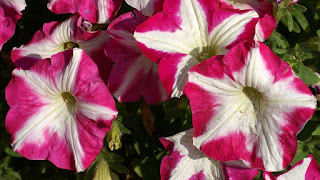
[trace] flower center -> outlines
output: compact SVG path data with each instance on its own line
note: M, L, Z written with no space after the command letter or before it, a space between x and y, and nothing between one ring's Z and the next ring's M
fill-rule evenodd
M64 43L64 50L71 49L76 47L79 48L79 45L77 43L71 42L66 42L68 43Z
M258 114L260 112L261 108L261 102L263 99L263 95L258 91L254 88L250 87L244 87L243 90L243 92L248 98L251 102L254 108L255 114Z
M72 96L72 94L68 92L63 92L61 95L63 99L66 104L69 111L69 112L73 112L76 104L76 100L74 96Z
M216 53L215 52L211 52L209 49L209 51L203 50L205 51L201 52L199 58L197 59L199 62L203 62L202 61L207 59L215 55Z

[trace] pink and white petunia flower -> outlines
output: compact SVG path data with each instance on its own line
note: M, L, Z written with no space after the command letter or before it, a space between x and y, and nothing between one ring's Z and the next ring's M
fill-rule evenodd
M50 59L46 59L39 61L28 70L23 70L19 68L15 69L12 74L13 78L7 87L5 92L7 103L11 107L6 117L6 127L11 137L13 149L29 159L36 160L42 160L46 159L50 161L60 168L75 170L78 172L83 171L90 165L103 147L103 140L107 131L109 131L113 120L117 114L115 107L115 103L107 87L99 76L97 67L90 57L85 54L83 50L77 49L73 49L56 54Z
M83 49L95 62L98 66L101 77L106 81L107 81L112 65L112 61L105 55L104 50L109 40L109 36L107 31L100 31L88 32L83 30L80 26L82 22L82 18L79 16L73 16L63 22L59 22L55 21L48 23L44 24L42 29L36 32L31 41L27 44L23 45L19 48L14 48L11 53L11 57L16 67L20 67L26 69L33 65L36 62L42 59L50 58L53 55L60 52L70 48L77 47Z
M162 9L164 0L125 0L126 3L132 7L138 10L144 14L146 16L151 16L156 13L161 11Z
M219 4L222 9L237 10L251 10L256 11L259 15L259 20L255 28L255 35L254 40L257 41L263 41L267 39L272 33L276 26L276 17L273 16L273 11L274 5L268 0L219 0Z
M25 0L0 0L0 51L2 48L3 44L7 42L13 35L15 31L17 21L22 17L21 11L25 10L26 4Z
M49 0L49 2L47 6L49 10L57 14L62 14L69 13L73 14L78 13L85 19L91 22L92 23L104 24L110 22L116 15L122 3L122 0L71 0L73 1L67 0Z
M312 116L316 107L316 100L307 86L293 72L289 65L278 57L265 45L259 42L255 47L248 43L240 44L231 49L225 56L216 56L204 61L190 70L188 82L185 91L187 96L190 100L193 122L194 132L195 130L193 144L208 156L221 161L242 160L248 167L253 168L265 169L267 171L278 171L282 170L290 163L296 152L297 143L296 136L303 128L306 123Z
M202 61L215 55L225 54L230 48L239 42L247 40L253 40L255 33L255 26L259 19L259 14L255 11L235 11L223 10L218 6L216 0L209 1L201 0L165 0L163 7L163 11L156 14L149 18L146 22L141 24L137 29L134 36L138 42L139 47L148 58L159 64L159 70L160 78L167 92L172 97L180 97L183 93L184 87L187 80L187 73L190 68Z
M233 166L227 165L219 161L209 158L194 146L192 141L193 135L193 129L192 129L179 133L173 136L160 139L162 143L170 152L170 156L165 156L162 161L160 169L161 180L175 179L184 180L199 180L197 179L205 180L203 179L226 180L232 179L241 180L249 180L254 178L258 173L258 169L250 169L237 166Z
M309 155L308 157L298 162L288 171L276 177L271 173L269 172L264 172L264 174L263 175L265 180L312 180L320 180L320 168L313 156Z
M108 86L112 94L121 102L131 102L138 101L142 95L148 104L155 104L160 101L164 101L168 99L168 95L165 90L160 80L158 72L158 65L150 60L142 53L133 37L133 33L138 25L145 21L148 18L138 11L134 11L135 15L130 12L122 15L116 19L109 25L108 30L111 37L110 42L106 48L106 52L108 55L115 63L111 71L109 79Z

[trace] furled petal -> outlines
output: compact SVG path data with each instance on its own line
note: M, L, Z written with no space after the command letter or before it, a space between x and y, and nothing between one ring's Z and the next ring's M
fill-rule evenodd
M7 42L13 35L14 34L17 21L19 19L22 17L21 11L25 10L26 4L25 0L0 0L0 51L2 48L3 44Z
M220 161L241 160L250 167L264 169L268 171L279 171L284 169L291 161L295 154L297 145L296 136L302 129L309 118L313 115L316 105L315 98L302 80L295 76L288 64L272 53L270 49L262 43L258 43L257 47L253 47L248 43L244 44L240 44L231 49L227 55L223 58L219 57L214 57L203 62L190 70L188 82L185 90L186 94L190 100L193 120L193 126L195 131L194 138L194 145L210 157Z
M74 14L78 12L83 18L91 22L92 23L96 23L103 24L108 22L112 19L114 18L122 3L122 0L71 0L73 1L67 0L49 0L48 7L49 10L57 14L70 13Z
M251 10L256 11L259 15L259 20L255 28L255 35L254 40L257 41L263 41L267 39L272 33L276 26L276 19L273 15L273 9L274 7L272 3L268 0L219 0L221 8L225 9L236 10Z
M314 156L309 155L308 157L298 162L288 171L276 177L271 173L269 172L264 172L264 174L263 175L265 180L289 180L293 179L302 180L316 180L320 179L320 168L319 166L313 157Z
M77 16L73 16L63 22L59 22L55 21L48 23L44 24L42 30L37 31L29 43L18 48L14 48L11 54L11 57L16 66L25 69L27 69L39 60L49 58L53 55L66 49L74 47L78 47L84 50L95 62L99 68L100 76L106 81L107 81L112 65L111 60L104 54L104 49L109 40L109 36L107 32L103 31L87 32L83 30L77 25L82 19L81 17Z
M214 179L226 179L249 180L254 178L257 174L259 170L250 169L228 166L224 165L219 161L209 158L194 146L192 142L193 133L193 129L191 129L186 131L179 133L173 136L160 139L162 143L170 152L170 156L165 156L162 161L161 166L160 172L162 180L175 179L183 180Z
M136 10L135 12L135 16L130 12L122 15L113 21L108 28L109 33L111 36L110 42L106 48L106 52L111 59L115 62L110 75L108 86L112 94L121 102L138 101L142 95L148 104L155 104L160 101L164 101L168 99L168 96L163 87L158 74L158 65L150 60L145 56L143 54L137 45L135 39L133 38L133 34L137 26L146 20L148 18Z
M167 92L173 97L177 97L181 96L186 82L188 70L196 64L214 55L220 54L224 54L234 45L241 41L253 39L255 32L255 26L260 16L254 11L242 11L238 12L221 10L217 5L216 0L211 1L201 0L166 0L163 7L163 11L149 18L146 22L141 24L137 29L134 35L140 47L145 55L153 61L158 63L160 60L160 68L159 72L161 80Z
M125 0L127 4L138 10L144 14L146 16L152 16L154 13L159 12L162 10L164 0Z
M29 159L40 160L46 159L50 161L60 168L76 170L77 172L84 171L92 162L99 153L103 145L103 140L106 133L110 128L112 121L117 114L114 101L106 86L99 76L97 67L91 59L81 49L75 49L62 52L52 56L52 58L39 61L28 70L16 69L13 72L13 78L6 89L6 99L10 108L6 118L6 127L11 136L13 149Z

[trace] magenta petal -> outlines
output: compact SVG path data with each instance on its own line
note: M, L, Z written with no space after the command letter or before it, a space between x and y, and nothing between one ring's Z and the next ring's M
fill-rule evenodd
M110 24L108 30L111 37L110 42L105 50L108 55L115 63L112 69L109 80L108 85L113 95L121 102L133 102L139 100L142 95L148 104L157 104L158 102L167 100L168 96L164 88L161 83L158 72L158 64L151 61L145 56L142 53L133 37L133 34L137 26L146 20L148 18L135 10L135 17L131 12L121 15Z
M3 44L7 42L13 35L15 31L17 20L21 18L22 17L22 13L21 12L26 6L26 4L24 0L10 1L12 0L5 1L1 0L3 1L0 1L0 51L2 48Z
M38 160L42 160L46 159L50 161L60 168L75 170L78 172L83 171L91 164L102 148L104 136L111 127L112 121L117 114L114 101L106 86L99 76L97 67L89 56L79 49L75 49L56 54L52 58L39 61L28 70L16 69L13 72L13 78L6 89L6 99L10 108L6 118L6 127L11 136L13 149L29 159Z
M99 31L89 32L85 31L78 26L78 21L82 20L82 18L78 16L71 16L70 18L63 22L54 21L43 25L43 28L35 33L31 41L27 44L23 45L19 48L14 48L11 54L11 57L16 66L25 69L27 69L39 60L49 58L53 55L60 52L64 51L67 43L74 43L80 48L84 50L94 61L98 66L100 75L106 83L112 66L112 61L105 55L104 50L105 47L109 41L109 34L105 31Z
M165 146L166 149L170 151L170 155L164 157L161 163L160 171L161 179L164 180L172 179L187 180L205 180L210 179L227 180L231 179L248 180L252 179L257 175L258 171L257 169L249 169L242 163L233 161L225 163L220 162L215 160L208 157L204 154L192 144L193 128L188 130L177 134L176 135L164 138L160 138L161 143Z
M315 160L312 155L308 155L308 157L298 162L288 171L276 177L271 173L269 172L265 172L263 173L264 179L269 180L279 180L292 179L311 180L316 180L320 179L320 167Z
M151 16L156 13L161 11L162 9L164 0L125 0L127 4L128 4L132 7L138 10L144 14L146 16Z
M109 22L110 20L114 18L122 3L122 0L99 0L95 1L91 0L72 0L74 1L66 0L49 0L48 7L49 10L57 14L70 13L74 14L78 12L81 16L92 23L97 23L101 24Z
M243 160L248 167L264 169L268 171L278 171L282 170L290 163L296 152L296 136L302 129L306 123L312 116L316 107L316 103L315 98L302 80L295 76L289 65L278 57L265 45L259 42L255 48L248 44L238 44L233 48L222 58L215 57L206 60L192 68L189 72L189 76L185 91L190 101L191 108L193 115L194 139L193 143L203 152L214 159L224 161L239 160Z

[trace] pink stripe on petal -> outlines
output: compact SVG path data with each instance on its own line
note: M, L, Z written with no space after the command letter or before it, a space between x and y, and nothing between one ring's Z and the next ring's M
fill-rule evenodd
M259 169L264 169L263 160L255 154L257 149L257 147L253 147L253 152L249 151L246 147L246 142L248 137L241 133L236 132L234 133L229 133L229 135L213 140L210 141L201 146L200 150L210 157L217 160L224 161L237 160L242 159L246 162L250 162L250 167L261 168Z
M239 168L241 167L231 166L223 165L222 168L223 166L224 175L226 180L251 180L258 175L259 170L257 169Z
M189 180L206 180L206 178L202 171L198 172L198 173L193 175Z
M160 169L161 180L166 180L170 179L171 173L172 171L177 165L180 161L183 156L178 153L180 152L176 151L173 151L170 156L165 156L162 160L161 164Z

